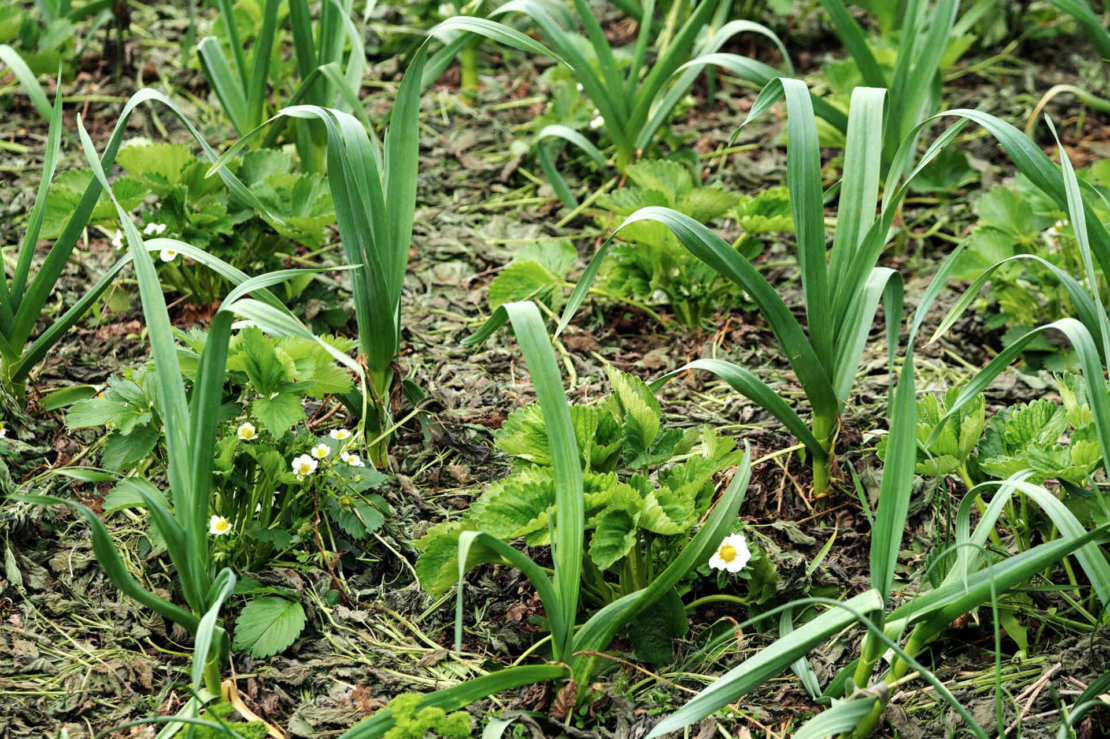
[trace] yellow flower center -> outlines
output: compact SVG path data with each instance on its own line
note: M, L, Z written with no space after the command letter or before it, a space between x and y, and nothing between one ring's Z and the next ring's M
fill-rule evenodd
M221 519L216 522L215 527L217 531L223 532L229 530L229 525L228 521L224 519Z
M245 439L250 439L254 437L255 433L253 429L245 428L241 430L241 436Z
M299 468L299 472L302 474L309 474L311 471L311 465L306 463L302 463Z
M733 546L726 544L720 548L718 555L723 562L730 563L737 557L737 551Z

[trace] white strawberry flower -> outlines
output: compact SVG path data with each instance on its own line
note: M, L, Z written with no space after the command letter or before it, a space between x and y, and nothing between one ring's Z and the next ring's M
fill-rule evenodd
M176 250L170 249L164 249L160 251L160 257L161 261L166 262L173 262L178 255L178 253Z
M229 533L231 530L231 526L227 519L221 516L213 515L210 520L209 533L214 536L220 536Z
M245 422L238 427L237 431L237 435L240 440L250 441L257 438L257 432L255 426L249 422Z
M167 226L166 224L150 223L144 227L143 234L148 236L153 235L161 235L166 230Z
M123 248L123 234L122 230L117 229L116 233L111 242L113 247L118 250Z
M317 461L308 455L302 455L292 460L292 466L293 472L297 475L298 479L302 479L306 476L312 474L316 470L318 465Z
M602 128L605 124L605 120L600 114L598 109L594 109L594 117L589 124L590 128L596 130Z
M311 456L317 459L325 459L330 453L331 449L326 445L321 443L311 449Z
M351 432L346 429L341 428L337 429L333 429L328 433L331 439L343 441L351 437Z
M751 555L744 535L733 534L726 537L721 543L716 551L710 559L708 564L713 569L723 570L732 573L736 573L743 569L750 559Z
M350 466L357 467L365 467L365 463L361 460L359 456L355 454L347 452L341 452L341 459Z

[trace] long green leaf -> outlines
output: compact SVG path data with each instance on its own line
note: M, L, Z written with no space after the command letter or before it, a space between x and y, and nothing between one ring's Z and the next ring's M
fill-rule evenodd
M193 663L191 673L193 694L198 694L203 680L205 665L208 660L213 642L224 634L217 624L220 609L235 588L237 578L230 569L225 568L215 578L212 586L214 593L208 609L201 619L196 633Z
M994 497L1002 499L996 507L992 499L992 508L999 512L992 514L995 521L1002 507L1015 490L1020 491L1040 507L1056 528L1062 539L1077 539L1088 532L1067 506L1058 498L1043 487L1024 480L1012 478L999 482L992 481L978 486L968 493L969 498L985 486L1000 486L999 494ZM1075 555L1099 599L1106 608L1110 608L1110 564L1098 546L1093 543L1088 543L1076 550ZM977 536L980 528L993 526L993 522L986 512L977 527ZM968 538L974 545L983 546L985 542L985 533L975 539ZM954 572L953 580L961 576L963 572Z
M240 136L251 128L246 94L224 56L218 40L211 36L201 41L197 48L198 57L206 79L219 100L224 112Z
M527 365L541 410L552 454L556 496L556 514L553 554L555 565L555 591L563 624L573 624L576 620L584 546L585 523L583 483L577 444L556 356L541 314L533 302L503 304L482 328L464 342L473 346L508 321L511 323ZM556 658L566 660L573 652L574 629L567 628L563 644L554 644Z
M886 88L889 82L868 46L863 30L850 14L842 0L821 0L822 5L830 16L837 34L854 61L866 85L877 88Z
M630 224L643 220L655 221L666 226L686 249L718 272L744 289L756 304L780 342L816 414L831 418L837 415L837 400L829 378L797 320L780 296L761 274L728 243L710 229L693 219L671 209L653 206L642 208L631 215L610 236L593 258L573 290L565 308L556 335L565 329L584 300L617 234Z
M250 85L247 90L247 99L245 123L248 129L259 125L263 118L263 107L266 99L272 48L277 31L277 17L280 0L265 0L262 25L254 42L252 53Z
M156 383L167 448L168 474L177 517L185 534L188 548L196 555L207 550L206 529L203 517L197 519L194 492L189 476L191 427L188 404L167 306L153 261L134 223L119 204L111 190L94 145L78 115L77 123L85 155L94 175L116 206L129 246L135 270L156 373ZM210 584L206 561L191 561L180 575L187 583L186 593L207 592ZM204 603L190 602L194 612L204 611Z
M652 383L652 388L657 391L665 382L678 375L691 370L701 370L710 372L726 382L735 390L751 400L782 422L791 433L818 459L827 459L828 453L793 409L783 399L751 372L735 364L723 360L711 359L696 360L668 373Z
M719 678L680 709L666 718L653 728L647 739L652 739L688 726L716 712L746 693L750 692L786 669L794 661L830 637L858 620L882 608L883 600L878 592L870 590L834 607L789 634L780 638Z
M10 326L23 295L48 202L49 187L56 169L64 125L62 111L62 97L60 93L56 97L50 120L46 149L39 187L28 221L27 228L13 275L9 292L6 280L0 279L3 295L0 304L6 333ZM59 75L59 90L61 80Z
M562 611L559 600L551 581L540 567L524 554L492 535L475 531L465 531L460 534L458 549L459 578L457 587L455 641L456 650L461 650L463 631L464 579L471 547L477 543L488 547L510 564L524 574L536 589L548 618L554 644L565 643L567 635L567 624L562 621Z
M52 108L46 95L35 75L20 56L10 45L0 44L0 59L10 70L21 85L39 114L46 120L50 120Z
M845 154L843 184L840 192L835 234L830 263L830 289L834 295L847 269L856 255L875 219L880 177L882 173L882 150L874 145L876 137L882 135L885 90L872 88L856 88L852 94ZM843 325L836 325L836 331L843 330Z
M523 13L534 21L552 50L540 45L540 51L530 47L523 50L550 56L566 64L572 71L585 92L607 123L606 130L619 150L629 151L631 140L627 132L628 117L613 102L612 95L583 54L579 51L576 38L562 28L544 5L534 0L511 0L492 12L490 17L515 12ZM508 26L488 20L489 25L466 29L479 33L501 43L506 43L505 39L493 33L503 34ZM464 16L458 16L447 20L442 26ZM475 18L471 21L483 20Z
M1056 7L1074 16L1080 23L1085 31L1097 48L1104 61L1110 60L1110 35L1101 19L1094 13L1089 4L1084 0L1048 0Z
M27 289L12 324L8 339L13 346L22 346L26 342L66 264L77 242L84 232L89 218L98 201L102 190L100 179L93 177L85 192L59 237L55 242ZM151 88L144 88L130 98L121 113L101 159L101 165L104 172L111 169L131 115L136 108L144 102L155 101L164 105L178 118L201 147L210 161L216 162L218 157L199 132L170 99ZM226 170L219 173L235 200L264 213L268 211L239 179ZM278 222L283 222L280 217L270 214Z
M801 726L793 736L794 739L821 739L850 731L856 727L864 717L872 711L878 700L878 695L866 695L859 698L843 701L836 703L830 708L818 714Z
M569 209L578 208L578 203L566 184L564 179L556 167L549 150L549 139L561 139L572 144L578 148L602 168L608 167L608 163L602 153L580 133L564 125L554 124L546 126L538 133L535 139L537 155L545 174L560 200Z

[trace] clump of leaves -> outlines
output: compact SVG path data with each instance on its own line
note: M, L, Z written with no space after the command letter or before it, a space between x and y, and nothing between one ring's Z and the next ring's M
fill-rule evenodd
M70 430L108 426L101 457L101 465L108 470L119 471L132 469L151 454L161 438L160 423L158 413L145 388L149 382L153 386L155 376L144 368L125 371L123 377L111 377L101 396L79 401L73 405L66 415L66 425Z
M717 306L736 301L738 289L682 247L668 228L656 222L638 221L621 230L621 236L628 242L611 250L614 258L608 265L604 284L609 292L654 305L669 306L679 323L688 326L700 326ZM741 205L752 222L766 202L756 206L751 202L743 203L739 197L718 187L703 187L696 183L689 169L673 161L656 160L629 165L626 172L631 185L600 197L597 203L610 212L597 215L595 219L601 228L616 229L631 215L645 206L662 206L676 210L704 224L724 215Z
M985 424L985 397L979 394L970 402L959 407L954 414L948 415L949 410L959 396L963 388L953 387L947 391L942 399L932 395L925 396L917 401L917 429L918 451L915 472L921 475L942 477L956 471L968 487L972 486L968 469L968 462L978 443ZM877 452L880 459L885 461L888 437L879 442ZM928 443L937 427L943 424L932 443Z
M16 2L6 2L0 5L0 43L12 45L29 69L36 75L57 76L61 64L64 78L71 79L74 70L73 61L78 55L75 43L78 34L74 20L63 15L54 16L47 12L40 22ZM40 8L45 9L48 5L44 3ZM85 34L86 40L91 36Z
M306 536L316 536L308 523L318 509L328 520L328 534L350 546L364 541L383 524L391 509L383 497L368 491L387 479L347 448L352 435L344 430L341 438L319 437L300 427L307 419L302 403L307 397L320 399L348 392L354 383L320 341L345 354L354 347L352 341L332 336L313 340L295 336L275 337L249 326L230 340L226 364L227 382L214 463L214 482L218 491L211 514L227 519L230 535L217 541L214 557L250 571L264 565L275 554L290 550ZM101 459L102 468L119 472L146 469L165 460L163 424L156 401L155 374L149 367L140 367L111 378L101 395L74 403L65 419L70 429L107 427ZM201 330L179 334L184 346L178 352L185 378L193 380L208 337ZM106 498L105 511L114 511L134 504L138 496L126 485L120 484ZM309 476L298 478L291 461L322 446L327 449ZM151 548L159 552L165 546L152 532Z
M583 575L583 591L600 606L646 587L687 542L713 499L713 475L737 462L734 440L719 437L712 429L684 431L663 426L660 405L649 387L639 378L609 368L611 395L597 406L572 405L571 416L583 471L588 555ZM533 403L512 413L496 436L497 447L514 458L517 470L505 480L492 484L461 520L439 524L414 544L422 553L415 567L422 586L435 596L446 591L457 582L459 539L464 531L482 531L506 542L521 538L530 546L550 546L550 513L556 501L556 485L549 443L539 406ZM686 618L677 588L647 612L631 636L642 659L667 662L671 640L685 633ZM481 563L501 561L492 550L476 545L469 550L467 570ZM683 460L650 473L646 470L678 459ZM700 440L700 453L693 451Z
M420 694L409 693L396 696L387 705L395 721L394 726L384 733L384 739L425 739L425 737L442 737L442 739L466 739L471 736L472 719L465 711L459 711L448 714L441 708L430 706L421 708L419 704L423 698Z
M976 206L979 220L955 265L952 277L972 282L991 269L989 289L974 305L981 315L988 330L1006 329L1001 342L1008 348L1040 325L1076 315L1075 305L1053 271L1059 270L1067 274L1082 274L1084 270L1071 226L1065 213L1023 175L1018 174L1010 185L992 189L981 197ZM1038 335L1023 351L1023 358L1031 369L1068 370L1073 366L1073 354ZM1080 174L1103 189L1110 184L1110 160L1103 160ZM1110 213L1100 199L1092 198L1091 205L1102 220L1110 220ZM1106 278L1100 275L1099 294L1107 294Z
M986 474L1003 480L1022 470L1031 469L1035 472L1029 479L1037 483L1049 478L1078 485L1101 464L1102 458L1092 411L1086 402L1086 388L1081 376L1066 374L1056 378L1064 403L1043 399L1012 406L999 412L988 422L983 439L979 446L979 467Z
M614 260L608 264L604 282L591 288L590 293L638 307L662 322L654 307L665 306L673 310L677 321L686 326L702 326L714 309L742 301L744 292L686 251L666 226L650 221L637 221L620 232L628 242L613 249ZM632 184L597 200L608 211L594 216L599 226L610 230L618 228L625 218L644 206L659 205L673 208L703 223L725 216L735 217L744 231L736 246L746 258L752 258L764 247L760 235L794 230L787 188L772 188L751 196L734 195L718 187L704 187L696 183L689 167L672 160L653 160L630 165L626 171ZM545 239L529 243L488 286L491 311L509 302L529 300L543 303L556 312L566 303L567 276L577 259L577 252L568 240Z
M296 174L294 160L279 150L260 149L228 162L227 169L241 180L265 211L237 201L220 177L205 177L210 163L183 144L157 143L135 140L118 152L117 161L127 174L113 182L113 192L125 211L138 209L149 194L156 198L154 207L141 213L143 236L176 240L201 248L244 272L255 273L281 267L281 260L274 255L291 242L316 249L325 242L328 227L336 221L328 180L319 174ZM193 302L210 303L228 291L226 280L217 273L163 252L160 279L175 291L190 294ZM44 223L43 237L50 238L61 232L92 178L91 170L82 169L65 172L52 182ZM107 193L103 193L88 222L111 234L118 228L117 215ZM306 287L312 275L307 275L283 287L289 300Z
M306 418L301 401L306 396L322 399L328 395L339 395L351 391L353 384L350 375L336 363L327 350L317 342L295 337L272 337L255 328L246 328L230 341L227 368L231 381L243 388L243 400L249 402L249 414L274 436L279 437L296 424ZM340 352L347 353L355 346L353 340L332 336L321 339ZM199 353L204 343L193 339L193 349ZM193 337L203 337L198 332Z
M571 406L571 415L575 428L583 470L597 472L613 472L623 457L624 466L631 470L639 470L651 465L664 463L673 457L688 453L698 441L699 431L662 428L662 411L657 398L642 380L609 367L607 373L613 393L603 402L594 406L577 405ZM495 444L500 450L513 457L518 468L536 465L548 467L553 463L541 412L537 404L530 404L511 413L495 436Z
M566 239L541 239L528 244L515 255L513 262L500 272L489 285L488 294L491 310L495 310L505 303L528 300L544 304L556 311L565 301L566 276L573 266L578 255L572 243Z

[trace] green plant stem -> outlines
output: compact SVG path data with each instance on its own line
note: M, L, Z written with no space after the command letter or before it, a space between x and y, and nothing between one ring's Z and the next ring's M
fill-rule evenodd
M815 414L812 424L812 432L827 454L831 448L831 438L836 419ZM813 458L813 488L815 496L820 496L826 493L829 487L828 470L828 458L823 459Z
M205 686L213 695L222 696L220 669L218 657L210 654L204 669L204 678ZM213 646L212 651L217 651L217 647Z
M461 73L461 93L466 103L474 103L477 99L480 86L479 69L479 46L480 36L476 36L473 42L463 47L459 54Z
M855 739L864 739L870 736L874 727L881 717L886 705L886 701L879 701L871 712L864 717L851 735ZM907 655L914 658L933 637L927 634L919 627L912 632L904 648ZM891 685L906 675L909 670L909 664L899 657L894 660L890 670L884 679L886 685Z

